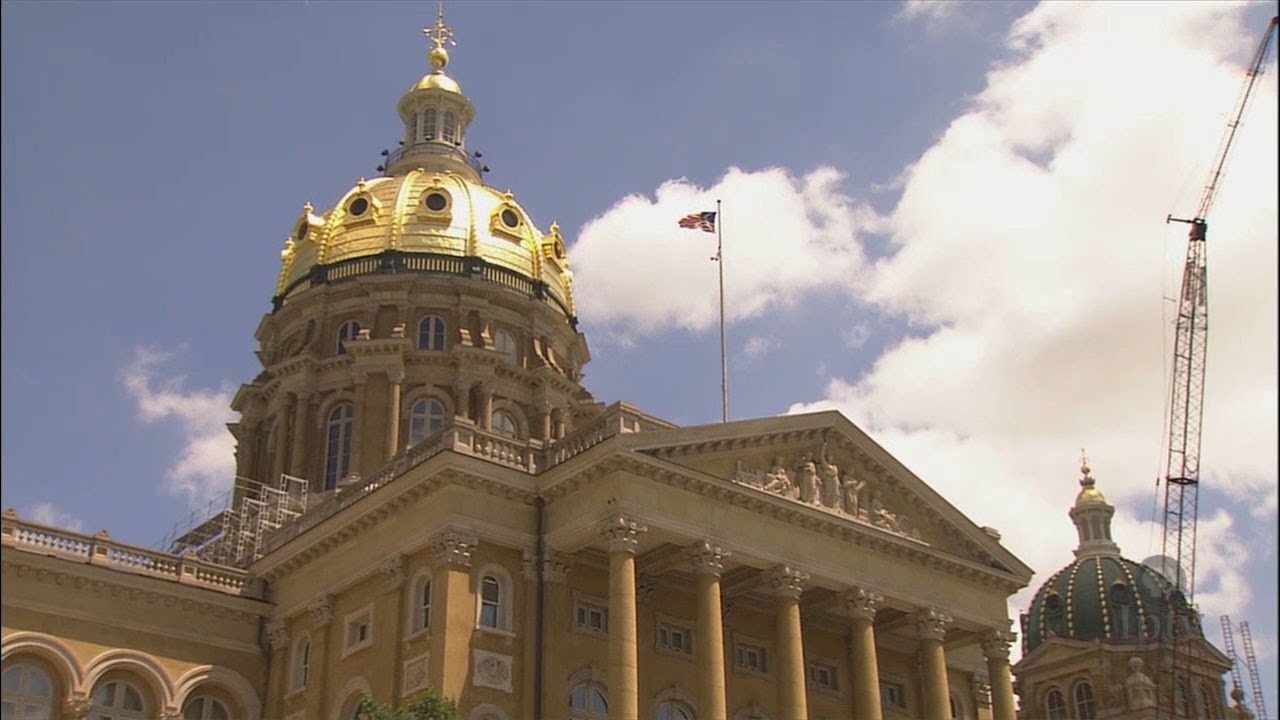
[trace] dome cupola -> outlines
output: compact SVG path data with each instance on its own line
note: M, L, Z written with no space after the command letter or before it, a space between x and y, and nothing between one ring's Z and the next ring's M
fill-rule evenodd
M1079 544L1075 551L1077 557L1096 555L1120 555L1120 550L1111 538L1111 521L1115 510L1096 487L1096 480L1090 476L1090 469L1086 461L1082 458L1080 485L1081 489L1069 514L1077 529L1079 540Z

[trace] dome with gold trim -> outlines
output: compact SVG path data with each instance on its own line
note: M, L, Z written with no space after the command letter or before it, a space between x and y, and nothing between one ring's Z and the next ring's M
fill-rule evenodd
M414 272L460 275L496 283L508 290L543 299L573 321L575 313L565 242L554 222L544 234L511 192L486 186L478 154L466 151L465 135L475 111L456 83L444 73L452 33L439 16L435 27L426 31L435 44L428 57L433 69L403 95L397 105L405 133L396 152L384 151L383 177L359 181L329 209L317 213L310 204L305 205L285 244L273 303L278 307L309 287L378 272Z

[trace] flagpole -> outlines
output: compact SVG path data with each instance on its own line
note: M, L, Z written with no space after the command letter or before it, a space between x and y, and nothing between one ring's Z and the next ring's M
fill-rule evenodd
M724 262L723 257L721 201L717 199L716 223L717 237L717 256L719 276L720 345L721 353L722 387L722 422L728 423L728 392L727 369L727 352L725 322L724 291Z

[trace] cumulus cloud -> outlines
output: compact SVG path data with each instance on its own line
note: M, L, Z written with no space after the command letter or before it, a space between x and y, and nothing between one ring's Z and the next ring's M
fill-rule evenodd
M833 379L819 402L795 405L791 411L840 408L979 523L1000 527L1008 545L1033 567L1045 572L1067 563L1076 538L1065 513L1074 496L1075 456L1086 445L1101 489L1122 506L1115 523L1123 551L1137 560L1159 551L1161 515L1150 510L1161 466L1174 308L1165 298L1177 296L1186 227L1161 224L1167 213L1190 215L1243 76L1241 48L1254 48L1261 28L1243 27L1241 5L1180 3L1159 5L1045 3L1015 22L1007 41L1008 57L988 74L987 86L905 173L901 198L889 217L891 252L871 268L863 301L929 330L891 345L861 377ZM1274 67L1264 77L1242 129L1209 228L1210 333L1202 473L1204 482L1274 518L1276 505L1277 100ZM1245 610L1250 593L1243 569L1247 556L1234 518L1221 510L1201 517L1197 598L1208 615ZM1012 604L1026 606L1026 592Z
M54 503L46 501L35 504L25 509L22 515L33 522L49 526L61 528L69 531L79 533L84 531L83 521L77 517L61 510Z
M865 266L857 232L883 224L869 205L855 202L840 190L841 173L826 167L798 178L779 167L750 173L733 167L711 187L702 188L682 178L661 184L653 197L630 195L584 226L572 251L582 316L596 325L625 324L638 334L651 334L675 327L696 331L705 330L718 321L718 291L715 235L678 228L675 221L692 212L715 209L717 197L724 200L720 220L725 239L726 271L734 280L726 286L726 316L730 322L757 316L772 306L789 306L810 290L852 286L851 279Z
M225 425L237 417L230 407L233 391L226 385L216 390L196 388L188 389L182 376L162 373L162 366L176 353L139 346L135 351L134 359L122 372L122 382L137 406L139 418L145 423L166 422L177 423L183 435L183 448L165 474L168 490L185 498L192 508L202 507L231 487L235 473L234 440Z
M934 25L954 16L962 7L964 3L948 0L905 0L896 17L902 21L922 21L929 25Z
M780 348L781 344L778 339L764 336L751 336L745 342L743 346L743 354L747 359L752 360L760 358L765 356Z

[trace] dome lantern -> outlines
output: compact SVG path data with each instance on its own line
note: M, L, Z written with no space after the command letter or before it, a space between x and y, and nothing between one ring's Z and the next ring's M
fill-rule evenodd
M1111 522L1115 509L1097 488L1095 479L1090 475L1091 470L1082 452L1081 478L1079 482L1081 489L1069 514L1077 529L1080 543L1074 552L1077 557L1083 557L1091 555L1120 555L1120 550L1111 537Z
M442 2L434 26L423 30L432 44L428 54L428 61L432 69L401 97L397 109L404 126L404 133L398 149L390 155L383 166L387 176L401 175L415 169L433 172L453 172L478 182L482 173L479 161L465 150L465 133L474 115L474 108L457 83L443 72L450 59L447 46L456 46L452 29L444 24Z

